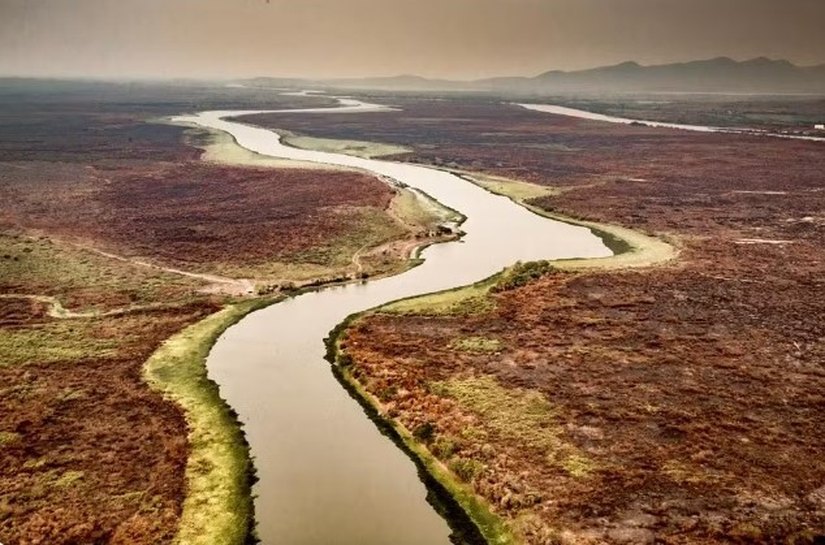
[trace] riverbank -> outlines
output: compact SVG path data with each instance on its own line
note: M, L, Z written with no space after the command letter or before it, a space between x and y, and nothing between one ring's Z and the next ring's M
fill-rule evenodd
M610 258L564 260L554 263L556 267L574 270L586 268L610 268L643 267L664 263L677 257L679 244L674 235L661 234L651 235L614 224L595 222L582 217L555 213L535 204L535 200L551 198L573 189L568 187L555 187L483 172L474 172L452 166L439 166L435 163L427 166L454 174L494 194L507 197L539 216L574 225L586 227L604 241L605 245L615 254ZM400 161L415 159L415 148L369 141L345 140L304 136L282 129L272 128L275 132L286 135L285 144L304 150L340 153L357 157L389 157Z
M233 303L166 340L144 365L144 377L152 387L182 408L186 416L190 449L186 465L186 494L174 543L190 545L242 545L254 539L254 513L251 489L254 478L254 470L248 447L236 415L220 396L218 386L207 375L206 358L213 344L224 331L252 312L278 302L283 298L261 298Z
M446 542L444 520L439 520L415 492L422 484L410 471L409 461L371 427L364 428L363 414L348 398L340 400L340 384L322 373L326 370L307 347L351 313L406 294L424 293L459 285L490 274L499 267L533 256L600 256L610 252L588 229L542 219L507 199L499 198L447 172L405 164L299 149L282 144L272 133L249 125L218 119L223 113L203 113L195 122L229 131L247 148L292 158L352 166L380 174L429 195L448 207L460 209L468 217L462 227L468 233L461 243L431 246L424 254L424 264L405 275L338 289L309 293L256 314L220 341L208 365L226 400L242 415L262 479L257 487L261 537L266 541L287 540L312 534L319 540L342 535L345 523L347 539L376 543L392 540L399 543ZM256 352L278 350L281 365L265 365L261 354L249 354L243 339L258 338ZM284 381L301 385L301 397L275 395L268 386ZM306 449L327 451L326 444L334 451L333 459L325 459L322 467L312 463ZM249 358L249 375L234 373L234 361L243 354ZM365 508L371 509L372 525L351 524ZM396 512L403 512L415 531L404 532L397 524ZM381 461L363 468L366 450ZM266 323L278 323L282 326L259 338ZM320 507L331 501L337 506L334 513ZM501 237L505 225L513 239ZM281 430L284 436L273 437L273 429ZM366 504L365 490L373 499ZM341 485L357 480L351 487ZM392 467L392 479L386 473Z
M422 193L413 191L382 177L378 177L391 193L391 197L384 207L383 215L358 211L357 225L344 237L339 237L318 249L295 256L282 262L268 262L265 268L252 269L224 268L223 273L234 275L255 275L259 293L270 293L282 289L291 290L343 282L355 278L373 278L400 274L410 266L409 260L415 252L415 248L452 239L457 233L443 227L462 222L461 216ZM177 119L173 124L192 128L187 138L190 143L205 151L200 159L205 162L242 167L285 169L302 169L323 176L345 172L353 175L375 177L372 173L359 169L324 163L281 158L260 154L243 147L228 133ZM310 144L322 151L347 153L360 157L370 157L398 153L400 148L365 142L346 142L318 139L308 139L292 135L281 135L285 145L308 150Z
M349 371L339 358L333 362L335 373L345 388L361 403L367 413L376 423L416 464L423 473L423 479L429 490L437 496L437 509L448 521L454 533L458 534L462 543L479 545L487 544L510 545L516 543L515 539L507 525L494 513L487 502L475 494L473 490L455 478L454 474L440 461L407 429L399 421L388 417L386 410L377 397L371 394Z
M461 543L478 544L514 545L520 543L505 521L497 515L491 505L464 482L441 460L434 455L428 447L426 440L431 438L431 431L424 427L412 431L393 415L392 408L384 403L351 372L352 357L344 351L348 330L361 319L383 309L399 309L410 308L406 303L412 302L414 308L425 311L445 312L445 308L461 307L463 303L487 292L507 271L470 285L432 294L422 295L387 303L374 310L368 310L349 316L334 329L324 341L326 346L326 357L339 381L361 405L380 430L394 441L416 464L425 475L424 482L444 507L441 513L449 522L454 531L462 534Z
M663 264L678 258L679 245L675 237L661 234L657 236L643 233L637 230L628 229L615 224L602 223L551 212L530 202L538 199L551 198L562 193L557 189L522 181L498 178L492 184L489 177L461 171L455 171L463 178L495 194L507 197L536 214L546 218L588 228L612 251L613 255L607 258L558 260L553 263L554 268L568 270L599 269L618 269L653 266Z

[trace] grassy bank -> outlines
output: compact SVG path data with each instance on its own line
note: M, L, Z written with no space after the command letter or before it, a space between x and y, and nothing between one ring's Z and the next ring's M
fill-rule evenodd
M553 262L554 267L567 270L586 269L613 269L643 267L664 263L677 257L678 250L671 240L666 240L661 237L651 236L624 227L556 214L529 203L533 199L558 193L555 189L516 180L472 174L464 172L454 172L461 177L495 194L507 197L536 214L557 221L589 228L615 255L602 258L562 259Z
M382 431L388 435L410 456L429 478L424 481L441 499L440 504L447 504L445 515L453 527L464 528L470 523L486 543L493 545L515 545L521 542L505 521L495 513L490 503L475 492L470 483L464 480L431 452L428 446L398 420L388 415L386 408L349 370L353 360L342 350L341 343L346 337L348 328L361 318L377 311L393 314L410 314L434 316L454 315L459 316L489 311L495 303L489 298L490 293L500 290L511 289L551 270L550 262L542 261L515 265L487 278L470 285L390 302L375 309L352 315L336 327L325 341L327 345L327 359L334 364L335 374L348 390L365 408ZM449 509L451 501L457 509Z
M205 364L210 349L223 332L250 312L274 303L276 299L269 298L244 301L230 305L168 339L148 360L144 369L147 382L183 408L189 427L188 441L191 449L186 468L187 492L177 534L174 543L182 545L239 545L249 541L253 531L254 517L251 487L253 480L253 470L248 446L234 412L220 397L218 387L207 375Z
M611 269L643 267L654 265L672 260L678 255L678 250L671 241L615 225L596 222L552 213L531 203L534 199L561 194L563 190L505 177L461 170L430 166L430 168L446 170L492 193L507 197L536 214L558 221L588 228L613 252L613 256L600 258L557 260L553 266L564 269ZM285 144L304 149L346 154L369 158L410 153L411 149L391 144L301 136L288 131L279 131L283 136Z
M232 166L242 166L268 168L295 168L315 170L351 170L343 167L318 163L273 157L254 152L239 145L232 135L223 131L203 127L192 123L164 120L157 121L190 128L185 134L185 139L188 144L203 150L202 161L217 163Z
M321 138L299 135L286 131L277 131L282 135L284 144L302 149L334 153L340 153L368 159L410 153L411 149L406 147L389 144L374 142Z

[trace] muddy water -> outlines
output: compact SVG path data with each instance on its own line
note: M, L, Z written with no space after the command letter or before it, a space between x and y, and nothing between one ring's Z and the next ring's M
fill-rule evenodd
M238 413L247 434L260 480L254 488L259 535L265 545L437 545L450 543L450 528L427 501L427 492L412 461L380 432L334 377L324 355L323 338L348 315L395 299L463 285L482 279L517 261L571 257L602 257L612 253L587 229L541 218L503 197L496 196L454 175L425 167L296 149L282 145L272 131L228 121L225 117L253 112L207 112L180 119L231 133L240 145L256 152L277 157L358 167L391 178L423 191L467 216L463 241L434 245L423 252L424 264L398 276L304 294L249 315L219 338L207 361L209 374L220 386L221 394ZM358 115L366 115L380 107L349 100L341 106Z

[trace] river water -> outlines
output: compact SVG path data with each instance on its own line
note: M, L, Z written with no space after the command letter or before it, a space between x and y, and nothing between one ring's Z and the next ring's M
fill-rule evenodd
M529 110L596 121L623 124L641 123L647 126L708 133L721 133L772 137L799 140L825 142L825 137L778 133L763 130L731 127L718 127L664 122L617 117L584 110L549 104L531 104L521 103L517 105Z
M425 263L400 275L306 293L251 314L221 335L207 359L208 375L219 385L222 397L236 410L245 430L260 481L254 487L258 533L264 545L445 545L451 542L451 528L427 501L427 491L413 462L381 432L336 379L324 357L323 338L349 315L392 300L468 284L489 276L516 261L612 255L609 249L590 230L540 217L506 198L492 194L450 173L415 165L297 149L282 144L276 132L224 119L258 112L222 111L179 117L183 121L230 133L243 148L275 157L355 167L393 179L420 190L465 215L463 240L430 246L422 254ZM332 111L366 115L383 107L345 99L339 108L301 110L322 120L323 112Z

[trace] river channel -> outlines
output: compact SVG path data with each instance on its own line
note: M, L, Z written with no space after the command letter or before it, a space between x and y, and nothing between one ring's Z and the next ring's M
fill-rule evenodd
M227 119L261 111L219 111L179 117L183 121L230 133L241 146L267 156L359 168L422 191L466 216L462 240L430 246L422 252L424 263L400 275L308 292L253 313L222 334L207 359L208 375L219 385L222 397L237 411L250 445L259 480L254 487L258 533L264 545L446 545L451 543L451 528L427 500L428 492L412 460L380 431L338 381L325 358L324 337L349 315L400 298L461 286L483 279L518 261L562 258L611 256L611 251L588 229L540 217L507 198L493 194L451 173L416 165L298 149L284 145L276 132ZM324 123L324 111L349 112L353 115L366 115L384 108L349 99L336 108L300 110Z

